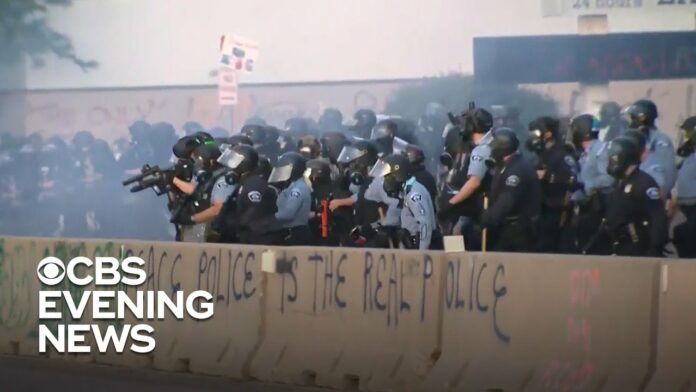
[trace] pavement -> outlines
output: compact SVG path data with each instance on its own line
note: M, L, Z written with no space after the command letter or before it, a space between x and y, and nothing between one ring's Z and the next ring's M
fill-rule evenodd
M215 392L219 391L232 392L317 392L328 391L321 388L293 386L281 384L272 384L253 381L238 381L220 377L168 372L149 369L135 369L66 360L35 357L0 355L0 392L7 392L132 392Z

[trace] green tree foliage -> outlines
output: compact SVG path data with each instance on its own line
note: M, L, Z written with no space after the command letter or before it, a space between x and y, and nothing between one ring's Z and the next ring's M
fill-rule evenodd
M517 86L485 85L476 82L471 75L452 74L441 77L427 78L420 82L413 84L408 84L399 89L388 99L385 110L389 114L395 114L415 120L424 112L427 104L431 102L439 103L448 111L458 114L467 109L469 101L475 101L477 107L489 109L493 105L502 105L519 108L521 123L526 124L534 118L543 115L557 115L556 104L553 100L538 93L518 88Z
M95 61L82 59L77 55L69 37L55 30L48 24L47 15L50 6L70 6L73 0L0 0L0 65L15 63L27 55L33 66L40 67L45 64L46 55L53 54L59 58L73 62L85 71L98 65Z

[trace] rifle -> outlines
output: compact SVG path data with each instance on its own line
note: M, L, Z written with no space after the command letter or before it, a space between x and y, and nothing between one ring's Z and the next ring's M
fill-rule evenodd
M141 169L141 173L122 182L122 186L128 186L137 182L137 184L130 188L130 192L135 193L150 188L159 196L166 194L171 190L171 184L175 169L175 167L163 169L156 165L152 166L145 164Z

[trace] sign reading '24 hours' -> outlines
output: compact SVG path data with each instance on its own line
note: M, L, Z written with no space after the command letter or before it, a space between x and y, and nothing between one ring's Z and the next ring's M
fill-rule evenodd
M686 12L690 10L696 11L696 0L542 0L542 12L544 16L568 16L590 14L606 14L630 11L657 12Z

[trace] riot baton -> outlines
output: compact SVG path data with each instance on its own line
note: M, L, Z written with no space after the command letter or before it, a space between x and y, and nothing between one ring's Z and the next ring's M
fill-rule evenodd
M570 203L571 197L572 196L570 189L566 191L563 204L563 208L559 221L559 228L563 228L565 225L567 218L567 213L568 207ZM571 187L576 177L572 176L569 179L569 187Z
M487 249L487 235L488 229L489 228L485 227L482 230L482 253L485 253ZM488 197L484 194L483 207L483 208L485 212L488 208Z

